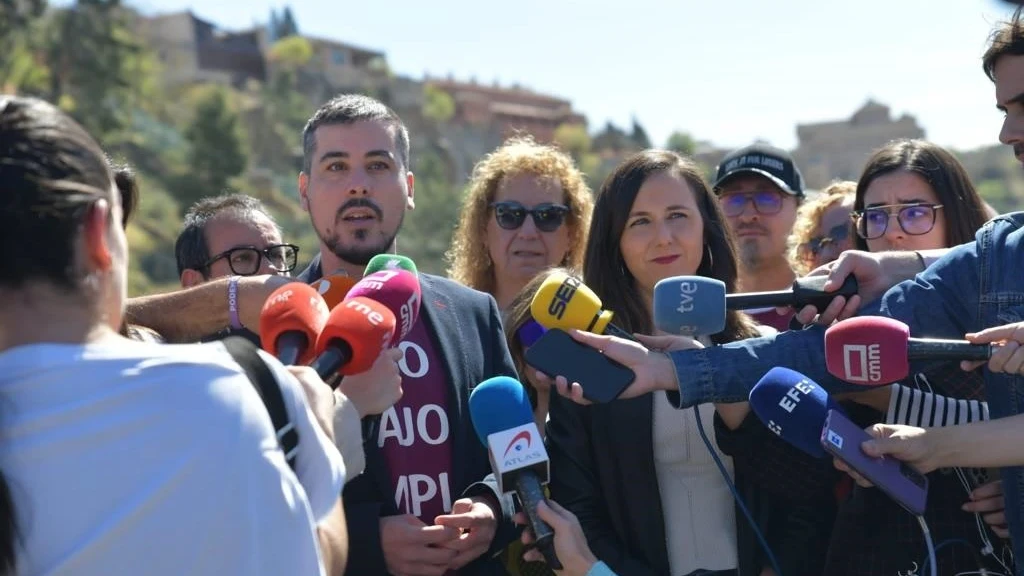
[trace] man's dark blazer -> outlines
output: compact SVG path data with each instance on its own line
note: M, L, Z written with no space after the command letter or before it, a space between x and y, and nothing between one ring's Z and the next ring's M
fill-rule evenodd
M419 277L422 294L419 322L425 322L436 351L443 361L449 385L449 428L452 432L452 492L462 497L491 494L500 502L503 511L489 552L460 571L461 576L504 576L506 572L496 556L520 533L512 522L513 506L511 497L500 497L494 478L488 478L491 470L487 451L475 434L470 417L468 399L473 387L489 378L501 375L517 377L503 333L500 314L494 299L489 295L440 277L421 273ZM363 419L363 443L366 456L366 468L363 474L351 480L344 488L343 499L348 528L349 552L346 574L354 576L382 576L387 574L380 538L379 521L381 517L398 515L386 462L376 442L381 417L373 416ZM297 279L309 283L322 277L319 254Z

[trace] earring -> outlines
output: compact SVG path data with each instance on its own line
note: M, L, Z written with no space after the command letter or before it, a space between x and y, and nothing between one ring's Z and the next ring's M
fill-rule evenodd
M710 249L710 245L705 244L705 247L708 259L709 271L713 269L713 255Z

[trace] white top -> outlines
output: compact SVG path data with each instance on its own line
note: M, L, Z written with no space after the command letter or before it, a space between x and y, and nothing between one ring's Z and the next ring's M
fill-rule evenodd
M683 576L699 569L714 570L734 569L738 566L734 498L699 434L693 409L678 410L669 401L664 391L654 392L653 425L654 457L664 521L668 556L671 576ZM713 426L714 405L703 404L698 406L704 431L732 479L734 475L732 458L724 454L718 449ZM700 338L704 345L711 344L704 338Z
M18 575L101 575L124 574L170 575L245 575L323 574L314 524L334 506L346 474L337 451L315 423L298 382L275 360L263 354L280 383L287 408L299 434L298 479L285 461L267 413L252 384L220 343L175 346L123 341L90 345L43 344L19 347L0 353L0 466L13 495L22 544L18 551Z

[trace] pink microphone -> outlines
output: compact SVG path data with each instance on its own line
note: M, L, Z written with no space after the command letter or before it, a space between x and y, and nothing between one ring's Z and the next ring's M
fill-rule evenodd
M992 345L975 345L963 340L946 340L910 338L908 325L894 319L883 317L858 317L839 322L826 330L825 337L826 366L830 374L847 382L869 386L888 385L906 378L909 373L909 360L986 360L991 357Z
M365 276L349 290L346 299L365 297L380 303L393 312L398 323L389 346L394 347L407 336L418 319L421 300L421 287L416 275L403 269L387 269Z

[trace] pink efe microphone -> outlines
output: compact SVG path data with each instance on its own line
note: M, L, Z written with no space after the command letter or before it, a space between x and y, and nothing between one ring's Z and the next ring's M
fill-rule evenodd
M888 385L906 378L909 373L909 360L986 360L991 357L992 345L975 345L963 340L947 340L911 338L906 324L894 319L883 317L859 317L842 321L828 328L825 334L826 367L830 374L847 382L869 386Z

